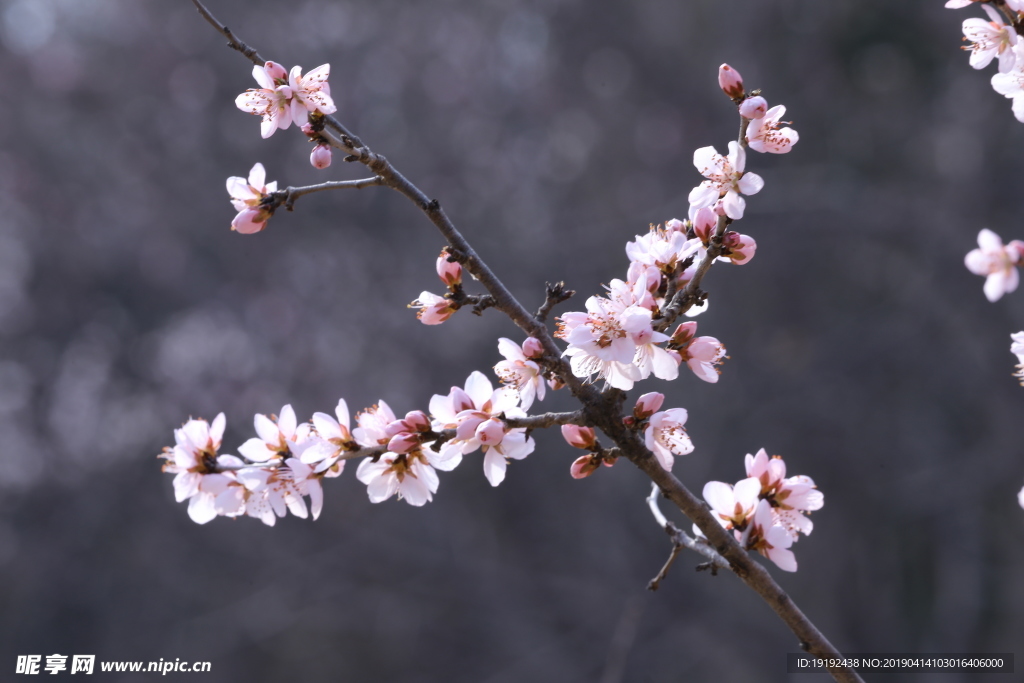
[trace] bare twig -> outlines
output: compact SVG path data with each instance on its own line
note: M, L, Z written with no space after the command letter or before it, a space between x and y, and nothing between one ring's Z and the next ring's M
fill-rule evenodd
M383 184L383 178L379 176L374 177L347 181L330 181L314 185L297 187L290 186L284 189L271 193L264 198L262 206L273 211L283 205L289 211L293 210L295 201L300 197L310 194L327 190L346 189L360 189L372 186L378 186Z
M565 289L565 283L561 281L554 284L546 283L546 297L545 301L534 315L535 319L539 322L545 322L548 315L554 306L567 300L575 295L575 291L571 290Z

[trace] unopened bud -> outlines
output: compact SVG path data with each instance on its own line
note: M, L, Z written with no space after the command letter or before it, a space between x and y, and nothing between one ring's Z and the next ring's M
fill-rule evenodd
M581 479L589 476L600 467L602 461L599 457L595 457L592 453L578 458L571 464L570 473L574 479Z
M754 256L756 249L756 243L753 238L729 230L723 237L723 256L729 258L734 265L741 265L746 263ZM1019 244L1024 248L1024 242Z
M236 215L231 224L232 229L242 234L253 234L262 231L265 227L266 223L270 216L269 212L261 208L247 208Z
M689 321L679 325L671 336L671 345L680 348L685 348L694 338L698 324L696 321Z
M387 447L389 451L396 453L408 453L418 448L420 444L418 436L408 432L402 432L393 436L389 441Z
M453 387L450 394L451 401L453 409L456 414L466 410L474 410L475 406L472 400L466 392L461 388L457 387Z
M719 69L718 79L721 89L732 99L737 100L743 97L744 93L744 87L742 77L737 71L727 64L722 64Z
M648 418L660 409L664 401L664 395L658 392L650 392L639 397L633 412L634 416L639 420L644 420Z
M740 115L748 119L759 119L763 118L767 110L767 102L762 96L754 96L746 98L739 106L739 111Z
M481 444L491 446L499 444L503 440L505 432L504 425L500 420L491 418L481 423L477 428L475 434Z
M407 413L405 417L401 422L410 431L427 432L431 430L431 423L429 418L423 411L415 410Z
M542 343L537 339L533 337L528 337L524 342L522 346L523 352L526 357L533 359L538 359L544 355L544 348Z
M696 212L693 223L694 233L702 242L706 247L709 243L712 235L717 226L718 219L714 211L708 207L703 207Z
M597 447L596 437L593 429L589 427L568 424L561 426L561 433L568 444L576 448L587 450L595 450Z
M676 231L684 233L688 231L684 222L678 219L673 218L665 222L664 228L666 232L672 232Z
M436 270L439 277L446 286L451 287L461 284L462 280L462 267L460 263L456 261L448 261L448 250L443 250L437 260L436 265Z
M302 124L300 127L301 132L308 136L314 135L313 125L307 121L307 122Z
M310 162L312 166L318 169L325 169L331 165L332 157L332 151L330 147L322 144L318 144L313 149L310 156Z

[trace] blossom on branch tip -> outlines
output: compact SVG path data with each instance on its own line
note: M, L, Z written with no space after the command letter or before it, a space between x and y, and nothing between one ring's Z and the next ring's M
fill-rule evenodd
M1024 261L1024 242L1016 240L1004 246L1000 237L991 230L983 229L978 234L978 248L971 251L965 256L965 266L974 274L986 277L984 292L990 302L995 302L1006 293L1012 292L1018 287L1019 276L1015 267Z
M694 164L698 171L707 179L691 191L688 198L692 212L704 207L713 207L721 197L724 214L734 220L742 219L745 208L745 201L741 195L754 195L763 188L764 180L755 173L745 173L746 152L736 141L729 141L729 156L718 155L713 145L697 149L694 153Z
M789 127L779 128L782 123L781 118L785 113L786 108L780 104L768 110L763 117L753 119L747 128L746 139L750 148L758 152L779 154L788 153L799 140L798 132Z
M265 183L266 177L265 169L261 163L256 163L250 171L248 178L236 177L228 177L226 185L232 204L238 213L232 222L232 229L242 234L251 234L261 231L271 215L271 211L262 206L263 200L271 194L277 191L277 181Z
M723 64L719 67L718 78L719 84L724 93L735 100L744 97L744 86L742 77L737 71L727 64Z

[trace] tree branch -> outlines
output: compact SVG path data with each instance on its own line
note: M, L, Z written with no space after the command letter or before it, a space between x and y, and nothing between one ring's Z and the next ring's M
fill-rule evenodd
M355 180L341 181L329 181L315 185L295 187L291 186L281 190L271 193L264 198L262 206L273 211L283 205L288 211L292 211L296 200L301 197L310 194L327 190L344 189L360 189L372 186L378 186L383 184L383 178L379 176Z

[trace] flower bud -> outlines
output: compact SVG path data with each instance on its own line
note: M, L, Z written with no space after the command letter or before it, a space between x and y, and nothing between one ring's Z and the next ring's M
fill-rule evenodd
M1019 266L1024 265L1024 241L1018 240L1012 240L1007 246L1007 251L1014 259L1014 264Z
M739 106L739 111L740 115L748 119L760 119L765 116L767 109L767 102L762 96L755 96L746 98Z
M301 132L308 136L313 136L314 132L312 124L308 122L302 124L300 127Z
M522 346L523 352L526 357L533 359L538 359L542 357L544 353L544 348L541 342L537 339L533 337L528 337L524 342Z
M729 259L734 265L741 265L747 263L753 256L756 250L756 243L751 237L730 231L723 236L723 244L724 250L722 256Z
M670 345L680 348L685 348L694 338L698 324L696 321L689 321L679 325L672 335Z
M581 479L590 476L600 465L602 461L599 457L595 457L591 453L577 458L572 464L570 468L570 475L575 479Z
M408 453L418 448L420 444L418 436L408 432L401 432L391 437L387 447L389 451L396 453Z
M265 227L266 223L270 216L269 212L261 208L253 207L249 207L238 213L232 221L231 226L232 229L242 234L253 234L262 231Z
M475 435L483 445L494 446L498 444L503 440L505 432L504 425L501 421L494 418L490 418L479 425L476 430Z
M737 71L727 64L722 64L719 69L718 79L721 89L731 98L735 100L743 97L744 93L744 87L742 77Z
M286 80L288 76L287 72L283 66L271 61L267 61L264 66L264 70L267 76L276 81L281 80Z
M556 375L552 375L547 381L549 388L556 391L565 387L565 383L560 377Z
M407 413L405 417L401 422L405 426L407 430L417 432L427 432L431 430L431 423L429 417L423 411L415 410Z
M332 151L329 146L322 144L318 144L313 149L310 156L310 162L313 167L319 169L325 169L331 165L332 155Z
M474 410L475 406L472 400L466 392L461 387L453 387L450 393L450 398L453 409L456 414L466 410Z
M658 392L650 392L639 397L633 412L635 417L639 420L643 420L648 418L660 409L664 401L664 395Z
M441 280L446 286L451 287L462 284L462 267L460 263L456 261L448 261L448 250L444 250L438 258L436 264L436 271Z
M597 449L597 443L594 430L589 427L568 424L561 426L561 433L568 444L576 448L587 450L593 450Z
M709 243L712 235L717 226L718 219L713 210L708 207L704 207L698 210L694 218L693 225L695 235L700 239L706 247Z

